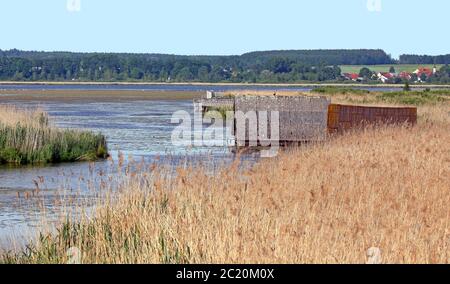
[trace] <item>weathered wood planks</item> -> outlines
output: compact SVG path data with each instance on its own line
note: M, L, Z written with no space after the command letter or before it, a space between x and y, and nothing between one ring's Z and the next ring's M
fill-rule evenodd
M235 121L236 131L235 130L237 146L253 145L257 142L266 141L270 141L276 139L279 143L290 142L298 142L318 140L322 139L326 136L327 122L327 113L330 102L327 98L321 97L293 96L237 96L235 99L235 120L246 119L245 125L242 121ZM278 132L278 137L271 137L270 133ZM276 125L278 131L272 128ZM256 117L257 121L250 121ZM259 141L254 141L256 136ZM245 126L245 129L238 129ZM273 121L273 119L278 119L278 121Z
M233 97L221 97L193 101L197 111L209 109L227 107L235 111L233 132L237 146L266 146L273 142L284 144L312 141L319 141L326 138L327 133L335 133L370 124L401 124L405 123L416 124L417 120L417 109L413 107L396 108L355 106L333 104L325 97L297 96L261 96L241 95Z

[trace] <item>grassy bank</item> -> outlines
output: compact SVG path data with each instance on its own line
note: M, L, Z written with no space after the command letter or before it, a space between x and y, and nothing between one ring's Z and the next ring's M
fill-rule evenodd
M382 92L363 90L353 88L339 87L320 87L312 90L312 93L320 95L331 96L332 99L346 102L368 104L380 104L403 105L414 105L418 106L425 105L441 105L450 101L450 90L446 89L442 90L405 91L400 91Z
M387 102L392 103L412 105L440 104L450 100L450 90L435 90L431 91L426 89L425 91L409 91L389 92L378 94L377 97L379 100Z
M329 95L338 95L336 94L343 95L348 95L346 94L355 95L363 95L372 93L368 90L357 89L348 87L341 87L325 86L323 87L318 87L313 89L312 92L315 93Z
M27 89L0 89L0 94L4 100L25 101L33 100L48 101L121 101L125 100L129 101L152 100L189 100L199 98L203 95L203 92L177 91L158 91L136 90L80 90L76 89L64 90L50 90L43 89L39 90Z
M8 263L64 263L68 261L67 249L75 247L81 250L81 262L86 263L365 263L367 249L375 246L381 249L383 263L448 263L450 259L450 221L448 207L450 203L450 129L449 104L419 106L420 120L416 127L384 127L355 132L333 138L327 142L293 149L281 153L276 159L264 160L249 170L238 169L237 164L223 167L212 176L200 168L179 168L175 177L169 178L168 169L142 164L117 174L116 178L121 181L121 192L106 199L95 209L93 218L85 217L77 222L63 221L56 234L43 234L36 243L21 252L3 255L0 261Z
M90 81L84 82L79 81L75 82L72 81L68 82L61 81L57 82L41 81L32 81L28 82L20 81L0 81L0 92L8 91L13 89L2 89L2 85L8 86L9 85L23 86L32 85L41 85L45 90L45 86L83 85L100 86L114 85L121 86L127 85L138 86L152 85L159 86L171 85L176 86L188 85L195 86L258 86L289 87L289 86L296 87L336 86L365 87L379 87L384 88L386 87L401 88L402 86L398 84L386 84L382 83L368 84L352 82L331 82L327 83L321 82L310 82L286 83L233 83L227 82L217 83L195 82L173 82L169 83L151 82L94 82ZM422 83L418 84L411 84L411 88L449 88L450 84L425 84ZM362 67L358 69L358 73Z
M389 72L390 68L393 66L395 69L397 73L403 72L407 72L411 73L418 69L419 68L426 68L433 69L436 65L436 68L440 69L443 65L423 64L424 65L416 64L388 64L386 65L365 65L367 66L361 65L341 65L340 67L343 73L355 73L359 74L360 70L365 67L375 72Z
M219 118L226 119L233 119L234 109L233 107L210 107L205 113L205 117L214 118L221 117Z
M35 164L81 161L89 161L107 157L107 148L105 138L100 134L96 134L89 132L73 130L64 130L52 127L48 116L45 112L38 110L25 110L12 106L0 106L0 164L12 164L16 165Z

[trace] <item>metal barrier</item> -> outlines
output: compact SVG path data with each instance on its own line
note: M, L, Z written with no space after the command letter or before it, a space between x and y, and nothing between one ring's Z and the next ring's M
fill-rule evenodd
M348 105L330 104L328 108L328 132L330 133L343 132L350 129L367 125L376 124L402 124L407 123L413 125L417 123L417 108L413 107L376 107L354 106Z

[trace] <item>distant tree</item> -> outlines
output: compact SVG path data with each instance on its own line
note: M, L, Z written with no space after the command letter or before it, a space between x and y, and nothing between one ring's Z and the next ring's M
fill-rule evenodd
M209 81L209 70L207 66L203 66L198 69L198 77L199 81L205 82Z
M177 80L180 81L191 81L193 79L193 75L189 67L183 67L178 73L176 77Z
M298 50L253 52L237 56L185 56L158 54L86 53L54 52L32 52L15 50L0 51L0 80L39 81L71 80L90 81L125 81L130 80L146 82L189 81L214 82L269 82L276 83L309 81L313 82L322 81L334 81L340 79L341 69L337 66L350 65L369 66L379 64L395 67L396 62L382 50ZM436 56L411 56L403 55L400 61L439 64L450 63L450 55ZM436 75L429 77L427 82L450 82L450 67L440 68ZM367 68L363 68L358 75L369 80L374 73Z
M420 77L420 78L422 82L426 82L428 80L428 76L424 73L422 73Z
M342 73L342 71L340 67L336 65L333 66L333 67L336 78L339 78Z
M450 77L450 67L447 63L446 65L442 66L439 71L439 73L442 75L440 76L445 76Z
M395 66L391 66L389 70L389 73L393 73L392 74L396 73L396 71L394 67Z
M137 80L142 79L142 78L144 74L139 68L133 67L131 70L130 74L130 78L136 79Z
M319 77L319 81L326 81L335 80L340 76L341 72L339 67L331 67L327 66L325 67L321 67L318 73Z
M373 73L369 68L365 67L361 69L359 73L359 76L363 78L367 79L371 78Z
M287 73L291 72L291 64L288 59L282 58L274 58L269 61L270 70L274 73Z
M274 76L273 77L274 73L269 70L263 70L260 75L260 79L264 82L270 82Z
M432 56L426 55L401 55L399 59L399 63L402 64L422 64L420 65L427 64L446 64L450 63L450 54L445 55Z

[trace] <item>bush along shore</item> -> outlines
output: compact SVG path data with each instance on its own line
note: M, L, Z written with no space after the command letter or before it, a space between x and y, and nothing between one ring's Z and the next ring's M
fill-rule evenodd
M333 87L329 86L327 87L321 87L315 88L310 92L320 95L330 96L335 100L341 98L347 103L379 104L406 105L413 105L417 106L430 105L444 104L450 101L450 89L434 90L428 89L413 91L409 90L397 91L381 92L345 87Z
M26 110L11 106L0 106L0 164L23 165L83 161L91 161L103 158L107 158L108 154L107 149L106 140L103 135L85 131L62 129L54 127L50 124L48 114L40 110Z

